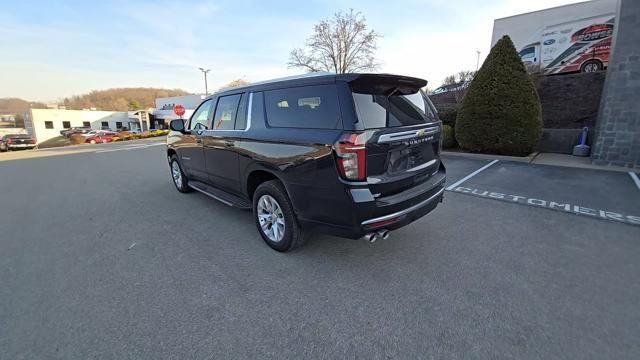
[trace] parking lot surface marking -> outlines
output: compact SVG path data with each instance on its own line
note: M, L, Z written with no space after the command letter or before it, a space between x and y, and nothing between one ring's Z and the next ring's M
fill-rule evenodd
M500 160L493 160L493 161L468 175L453 184L446 188L446 190L451 191L466 181L498 162Z
M94 152L96 153L106 153L120 151L125 151L152 147L154 146L165 145L165 143L154 143L152 144L138 145L134 146L130 146L125 148L121 148L104 150L98 150Z
M630 177L631 177L635 184L638 188L640 191L640 180L637 175L633 172L629 172Z
M300 249L285 255L270 250L257 232L252 214L236 210L199 194L179 194L172 183L162 146L121 153L114 152L96 156L93 152L0 163L0 190L2 205L0 215L0 359L41 358L79 359L92 358L136 359L191 358L385 358L463 358L471 354L479 358L553 359L557 358L640 359L640 323L637 309L640 302L640 227L591 220L583 216L554 216L553 212L454 193L432 213L394 232L389 240L370 243L316 234ZM633 202L638 192L627 174L546 167L518 166L502 161L459 186L566 201L591 207L613 209L615 203ZM452 184L492 160L444 159ZM613 200L586 203L578 196L561 199L567 181L581 193L591 192ZM633 214L640 206L620 204L618 212ZM196 214L205 221L184 222L184 214ZM575 173L583 179L580 184L570 181ZM505 163L515 171L498 172ZM506 182L520 173L512 188ZM559 184L550 183L552 171Z
M454 192L466 194L479 197L515 203L534 207L538 207L546 209L559 211L604 220L609 220L632 225L640 226L640 216L627 215L607 210L590 208L561 201L553 201L541 199L518 195L495 192L475 188L465 187L458 187L452 190Z

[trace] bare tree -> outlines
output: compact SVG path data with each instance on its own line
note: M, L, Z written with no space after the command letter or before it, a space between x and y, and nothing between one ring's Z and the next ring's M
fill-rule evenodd
M443 85L451 85L460 83L464 83L472 80L476 72L468 70L462 70L464 71L459 71L458 73L447 76L443 81Z
M291 51L288 64L289 68L302 68L310 72L328 71L338 73L356 72L370 70L374 70L378 65L375 60L376 42L382 35L372 30L368 29L365 17L360 13L351 9L345 13L341 11L334 14L333 18L325 20L314 26L314 32L307 40L305 48L296 48Z
M447 76L443 81L443 86L449 86L448 92L454 94L456 103L460 103L466 94L468 87L468 83L472 80L475 75L475 71L464 70L457 73Z
M250 84L250 82L244 79L240 78L233 80L228 83L220 88L219 90L244 86Z
M443 81L443 85L452 85L457 83L456 75L450 75L446 77L445 78Z

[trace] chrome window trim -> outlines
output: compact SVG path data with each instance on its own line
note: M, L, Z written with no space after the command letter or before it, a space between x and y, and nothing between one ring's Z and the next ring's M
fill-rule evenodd
M209 134L210 132L214 133L223 132L245 132L249 130L251 126L251 118L252 108L253 96L254 92L250 92L249 95L248 107L247 116L247 123L245 129L223 129L219 130L209 129L203 131L204 134Z

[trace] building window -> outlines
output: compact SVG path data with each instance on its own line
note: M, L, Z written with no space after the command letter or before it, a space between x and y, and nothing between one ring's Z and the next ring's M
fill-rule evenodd
M92 124L88 121L83 121L83 127L90 127L91 125Z
M45 124L45 128L48 129L52 129L54 128L53 123L52 121L45 121L44 124Z
M71 126L70 121L63 121L63 128L66 129L70 128Z
M104 121L100 123L102 124L101 125L102 129L108 129L109 127L109 126L108 122Z
M123 124L122 122L116 122L116 129L121 129Z

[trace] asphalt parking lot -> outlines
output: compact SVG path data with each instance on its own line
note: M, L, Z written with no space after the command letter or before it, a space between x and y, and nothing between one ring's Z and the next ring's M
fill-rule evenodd
M628 174L532 165L498 161L463 182L459 182L492 162L445 156L450 188L443 203L433 213L393 233L388 240L372 244L317 235L302 248L290 254L275 253L264 244L255 230L250 213L235 210L197 193L181 194L173 189L162 145L137 146L127 149L121 144L111 144L85 152L0 161L0 359L87 358L183 359L188 358L563 358L638 358L640 354L640 281L640 227L633 223L640 214L640 192Z

